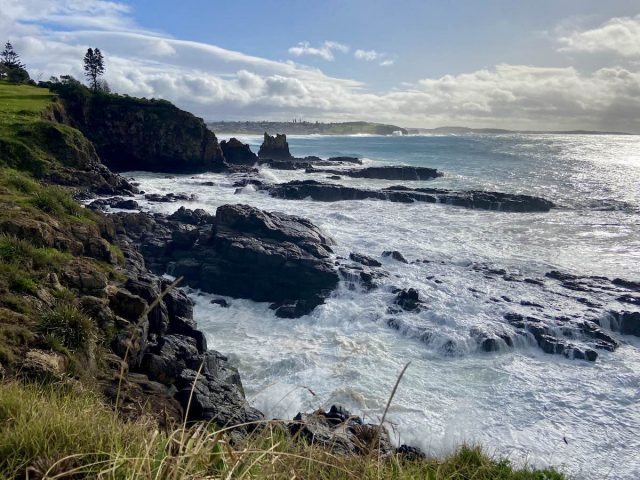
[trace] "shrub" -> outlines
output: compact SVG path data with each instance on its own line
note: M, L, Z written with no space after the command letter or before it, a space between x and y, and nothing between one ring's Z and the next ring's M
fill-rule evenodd
M96 328L93 320L74 304L65 302L60 304L42 316L38 325L38 332L53 343L58 344L72 351L89 351L95 342L96 338Z
M49 186L43 188L33 196L33 205L47 213L59 216L66 215L79 216L81 211L80 205L75 201L67 190L58 186Z

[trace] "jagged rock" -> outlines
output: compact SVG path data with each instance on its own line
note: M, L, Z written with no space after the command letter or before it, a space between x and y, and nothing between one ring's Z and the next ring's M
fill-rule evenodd
M585 323L570 325L565 318L559 318L560 328L556 329L549 328L546 324L539 319L514 313L506 313L505 318L510 324L521 332L526 332L532 335L539 347L546 353L561 354L569 358L580 359L595 361L598 356L597 352L590 348L583 348L556 336L558 331L562 332L564 336L573 337L576 330L597 340L595 344L596 348L600 348L608 350L615 350L618 346L617 342L593 325Z
M380 262L366 255L352 252L349 256L350 259L356 262L366 266L375 267L381 267L382 265Z
M384 251L382 254L383 257L389 257L399 262L403 263L408 264L408 262L404 256L398 251L393 250L395 251Z
M611 330L627 335L631 335L640 337L640 312L632 312L624 311L622 312L610 312L610 324Z
M313 170L317 172L328 173L336 175L341 175L358 178L397 180L409 181L412 180L428 180L442 176L443 174L435 169L424 167L402 166L376 166L357 169L339 170L323 169Z
M278 134L275 136L270 136L265 132L263 142L258 153L258 157L263 160L289 160L293 158L290 152L288 143L284 134Z
M116 314L131 322L135 322L141 319L148 306L147 302L141 297L132 293L120 287L110 299L110 307Z
M181 207L176 211L167 217L167 219L172 220L191 225L198 226L214 223L214 216L201 209L192 210Z
M412 288L405 289L394 291L396 293L396 297L394 303L404 310L407 311L415 311L419 312L421 307L424 303L420 298L419 293L416 289Z
M244 390L237 370L228 364L227 358L214 351L208 351L202 357L202 368L198 376L197 369L186 369L181 372L176 385L178 389L176 398L186 410L189 404L188 418L194 420L209 420L214 422L220 427L224 427L253 422L257 424L243 427L244 430L253 430L264 417L261 412L248 405L244 395Z
M217 299L212 299L210 303L213 304L218 305L223 308L229 308L229 304L225 299L219 298L215 298Z
M234 165L254 165L258 160L258 156L252 152L249 145L241 142L237 138L232 138L227 141L222 141L220 145L227 163Z
M282 316L300 316L313 310L338 283L338 275L330 260L332 240L327 237L308 220L298 217L266 212L244 205L225 205L218 208L212 229L202 230L197 242L192 245L170 245L169 256L165 259L173 276L184 276L186 284L216 294L276 303L276 314Z
M321 446L341 455L363 455L375 451L383 455L387 455L394 451L386 430L376 425L363 423L362 419L349 413L345 408L334 406L327 412L319 410L310 414L298 413L289 425L289 431L296 438L302 439L308 443Z
M175 194L173 193L166 194L144 194L145 199L151 202L164 203L170 203L175 202L180 200L185 201L191 201L195 200L195 195L191 194L191 195L180 193Z
M419 448L410 446L403 444L395 450L396 454L406 461L409 462L418 462L426 459L426 455Z

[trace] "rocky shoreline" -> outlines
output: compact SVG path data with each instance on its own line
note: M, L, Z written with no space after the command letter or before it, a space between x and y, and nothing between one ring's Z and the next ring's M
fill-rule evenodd
M255 177L254 164L340 176L413 181L435 179L443 174L433 169L403 166L353 168L361 162L351 157L297 159L290 154L285 135L266 136L258 155L236 139L221 142L196 118L164 102L93 96L76 103L68 93L45 114L46 126L64 135L72 131L77 143L71 146L65 141L53 150L64 166L45 178L49 183L73 187L77 198L87 202L94 213L90 222L62 223L51 216L36 218L20 215L0 220L0 233L75 255L58 275L51 273L35 304L40 309L55 309L57 301L53 293L68 289L108 339L103 367L85 368L97 376L99 388L125 416L149 414L163 427L183 420L213 422L219 427L237 426L241 435L265 420L264 415L247 402L239 373L222 353L208 349L206 337L193 320L193 304L181 285L220 295L269 302L277 317L293 319L310 313L343 283L368 291L379 288L379 280L390 276L379 259L353 252L347 259L334 255L332 238L307 219L258 209L247 205L222 205L214 212L181 208L169 215L132 212L102 213L111 209L139 210L135 195L143 195L135 185L109 170L149 170L174 173L217 171L239 175L234 189L251 185L277 198L334 201L373 199L402 203L423 202L510 212L549 212L554 203L538 197L492 192L464 191L397 186L372 191L310 180L267 185ZM640 314L622 310L608 313L610 321L556 317L557 328L548 328L547 312L526 315L515 311L504 316L510 329L499 335L478 330L472 333L479 349L488 352L513 347L515 338L528 338L545 352L588 361L597 360L597 349L614 350L619 344L606 330L640 336ZM301 413L291 422L285 422L291 434L345 453L366 453L367 439L376 438L382 454L394 452L413 458L423 457L417 449L404 445L395 450L383 428L367 424L336 405L327 412ZM640 285L630 281L589 277L581 278L558 272L539 282L560 282L562 288L576 292L591 290L637 306ZM18 362L16 369L61 379L66 375L64 355L46 350L39 343L22 348L24 359L39 358L27 368ZM428 302L414 288L396 288L386 315L389 328L407 330L402 316L428 307ZM192 197L175 192L167 195L146 194L145 200L159 202L189 201ZM380 259L410 263L400 251L382 252ZM477 266L486 275L507 280L508 274ZM590 339L590 348L572 343L578 335ZM427 330L415 333L427 344L431 334ZM515 277L507 281L529 281Z

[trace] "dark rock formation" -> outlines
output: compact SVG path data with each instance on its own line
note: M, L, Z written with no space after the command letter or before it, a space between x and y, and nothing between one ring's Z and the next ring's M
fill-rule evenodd
M405 311L418 312L420 311L421 307L424 303L420 298L419 292L413 288L398 290L393 292L397 294L393 304L397 305Z
M215 134L207 128L203 120L174 106L169 102L161 100L149 100L113 95L92 95L83 98L65 99L73 125L80 129L93 143L102 161L111 169L116 171L137 170L160 172L186 173L224 170L227 166Z
M308 443L320 446L342 455L363 455L374 451L386 456L395 451L385 429L373 424L365 424L360 417L351 415L345 408L333 405L328 412L319 410L310 414L298 413L289 425L289 431L296 438L302 439Z
M538 197L523 195L478 191L458 192L441 189L428 189L424 188L412 189L400 186L391 187L381 190L368 190L335 184L323 183L312 180L296 181L265 187L271 195L278 198L293 199L299 199L312 198L313 200L331 202L349 200L355 200L376 199L402 203L424 202L429 203L440 203L468 208L517 212L547 212L554 206L552 202Z
M383 257L389 257L399 262L403 263L408 264L408 262L404 256L398 251L393 250L395 251L384 251L382 254Z
M177 211L167 217L168 220L175 221L194 226L201 226L214 223L215 217L202 209L191 210L181 206Z
M258 157L262 160L289 160L293 158L290 152L288 143L284 134L278 134L275 136L270 136L265 131L264 140L258 152Z
M375 267L381 267L382 265L380 262L366 255L352 252L349 256L350 259L356 262L366 266Z
M582 359L590 361L595 361L598 355L596 351L590 348L584 348L577 345L568 340L582 335L593 339L595 348L613 351L618 347L618 342L601 330L598 326L591 322L573 322L568 318L560 317L555 320L557 326L552 328L548 324L537 318L514 313L507 313L505 318L509 324L516 328L517 332L531 335L540 348L546 353L561 354L569 358ZM557 336L560 332L562 337Z
M435 169L423 167L403 166L376 166L359 169L338 170L324 169L315 169L311 172L319 172L347 176L356 178L381 179L411 181L428 180L442 176L443 174Z
M187 285L220 295L272 302L277 315L284 317L297 317L308 313L323 301L324 297L336 287L340 278L331 260L331 240L309 221L299 217L267 212L245 205L225 205L218 208L215 218L208 217L198 226L179 223L161 216L117 215L118 223L131 241L137 243L152 269L158 273L168 272L177 277L183 276ZM185 211L178 216L193 216Z
M106 209L106 207L116 208L124 210L136 210L140 208L139 204L135 200L129 199L124 199L120 197L114 197L110 198L104 198L98 199L92 202L89 205L90 208L102 210Z
M611 330L627 335L631 335L640 337L640 312L632 312L625 311L621 312L610 312L610 324Z
M189 195L184 193L169 193L167 194L144 194L145 199L151 202L164 203L170 203L182 200L183 201L192 201L196 199L194 194Z
M331 157L326 160L329 162L347 163L358 164L362 165L362 160L356 157L340 156L338 157Z
M232 138L227 141L222 141L220 145L226 161L232 165L254 165L258 160L258 156L252 152L249 145L241 142L237 138Z

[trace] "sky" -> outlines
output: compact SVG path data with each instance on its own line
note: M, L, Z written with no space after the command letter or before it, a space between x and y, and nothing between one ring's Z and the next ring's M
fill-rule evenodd
M106 79L114 92L145 97L165 98L208 120L280 120L339 121L362 120L391 123L405 127L459 126L549 130L580 129L640 132L640 2L636 0L482 0L258 0L136 0L0 0L0 41L11 40L35 80L68 73L83 80L82 59L87 47L99 47L106 58Z

